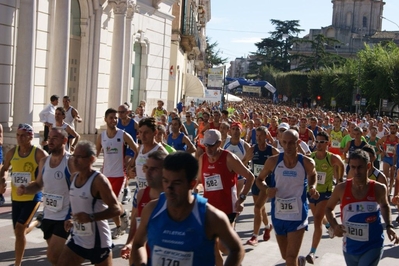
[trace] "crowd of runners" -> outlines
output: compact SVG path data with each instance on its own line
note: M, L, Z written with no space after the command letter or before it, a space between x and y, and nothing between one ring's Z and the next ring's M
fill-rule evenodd
M322 110L275 105L266 99L243 96L243 102L230 102L221 110L220 103L202 102L179 103L174 110L167 111L161 99L156 107L148 111L145 100L134 110L126 103L106 111L103 118L107 128L97 136L96 143L81 140L74 123L83 121L77 110L71 106L69 96L63 97L63 107L58 107L59 96L52 95L50 104L40 114L40 119L44 124L44 137L41 148L32 144L34 128L27 124L19 124L16 134L17 146L5 153L0 175L0 193L5 193L7 178L11 179L12 215L15 237L15 265L22 265L27 235L35 227L40 227L47 242L47 258L54 265L79 265L87 260L96 265L112 265L112 240L128 233L126 243L119 252L128 265L240 265L246 252L234 228L248 195L252 195L254 201L253 234L244 244L256 246L260 236L267 242L274 230L282 257L288 265L314 264L324 226L331 237L343 237L343 254L347 265L377 265L383 253L384 229L390 240L397 244L399 240L392 223L391 210L399 205L399 182L396 182L399 150L398 124L389 117L376 117ZM315 228L307 256L299 256L302 240L308 225L309 208L313 215ZM93 164L101 153L105 159L100 172L93 168ZM338 221L333 210L338 203L341 207L341 216ZM33 219L41 203L45 209ZM271 210L265 210L266 200L271 200ZM116 226L111 233L108 220L112 220ZM135 189L131 192L128 185L134 181ZM4 204L4 197L0 195L0 204ZM125 207L131 201L132 207Z

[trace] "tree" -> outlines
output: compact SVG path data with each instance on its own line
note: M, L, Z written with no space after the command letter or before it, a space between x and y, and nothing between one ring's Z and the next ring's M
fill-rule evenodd
M275 26L276 30L269 33L272 35L268 38L263 38L261 42L255 43L258 49L254 54L261 61L269 66L272 66L277 69L285 72L290 71L291 54L288 52L292 50L293 43L296 38L295 37L304 29L299 29L299 20L291 20L283 21L271 19L271 23Z
M207 63L208 67L212 68L214 66L222 65L228 62L228 58L222 58L220 55L220 49L217 48L218 44L218 42L210 43L210 38L206 37L206 44L207 46L205 50L207 57Z

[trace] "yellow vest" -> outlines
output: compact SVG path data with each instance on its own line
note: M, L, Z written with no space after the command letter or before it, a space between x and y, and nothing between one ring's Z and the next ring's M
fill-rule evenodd
M11 195L13 201L41 201L41 192L34 194L27 194L20 196L17 195L17 190L18 186L22 184L26 186L31 182L36 180L38 168L38 164L36 161L36 147L32 146L31 152L26 157L22 157L18 155L19 146L16 146L15 151L12 158L10 163L11 165L11 169L9 173L11 178L11 184L12 190Z

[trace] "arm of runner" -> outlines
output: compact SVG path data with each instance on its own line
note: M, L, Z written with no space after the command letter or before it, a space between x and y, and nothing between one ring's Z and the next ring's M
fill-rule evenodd
M76 122L77 121L79 123L83 122L82 121L82 118L80 116L78 112L74 107L72 110L72 115Z
M82 212L78 213L73 213L73 219L80 223L87 223L95 221L110 219L114 217L122 215L123 211L118 202L117 198L113 192L111 185L107 178L103 174L99 173L94 179L93 184L92 182L91 192L94 198L101 199L108 208L103 211L95 213L86 213Z
M183 138L183 143L186 144L187 147L186 152L191 153L195 153L197 149L196 148L194 145L187 136L188 135L184 135Z
M317 174L315 168L315 163L313 159L308 157L303 157L305 170L306 170L308 181L308 192L311 197L312 198L317 200L320 196L319 192L316 190L317 184L317 180L316 176Z
M246 141L244 144L245 154L244 158L243 156L242 162L244 166L247 166L250 160L252 160L252 159L254 155L254 150L255 146L253 144L252 148Z
M100 155L102 147L101 140L101 135L103 134L98 134L96 141L96 157L98 157Z
M147 254L146 246L147 240L147 228L150 216L152 212L155 208L159 200L154 200L147 204L142 211L141 220L139 227L137 228L135 236L133 241L132 250L130 255L133 259L134 265L147 265L147 260L150 254Z
M208 239L215 239L217 236L220 240L229 251L226 259L224 265L235 266L240 266L246 252L245 251L239 237L231 225L226 215L211 205L207 203L206 218L206 231Z
M334 154L331 154L331 165L333 166L334 170L334 177L336 180L337 185L338 183L342 182L343 178L344 170L345 167L343 162L339 156Z
M394 244L398 244L399 243L399 239L395 232L393 228L391 217L391 210L388 202L387 193L387 189L385 185L379 184L377 181L375 184L375 192L376 200L380 206L381 215L383 218L385 222L386 226L386 230L388 237Z
M8 171L11 165L10 164L12 158L16 148L14 147L6 153L3 166L0 171L0 194L4 194L6 191L6 187L7 185L6 180L8 173Z
M137 144L133 139L128 133L124 132L123 139L124 137L124 142L128 144L130 149L131 148L134 152L135 154L138 153L138 146Z
M202 186L202 161L203 155L201 155L198 159L199 168L197 176L197 181L196 185L193 190L194 193L198 193L200 189Z
M345 232L345 228L342 224L338 224L338 223L336 219L334 210L338 202L342 201L343 194L345 189L346 183L341 183L337 185L333 191L331 196L327 203L325 213L325 215L330 225L334 230L334 235L338 237L342 237L343 236Z
M227 161L227 165L230 171L232 171L239 175L243 176L246 180L245 185L243 189L242 194L247 195L249 192L255 179L253 173L246 167L244 165L239 158L235 155L231 153L228 153L226 161Z
M34 181L30 183L25 187L24 185L19 186L17 190L17 195L21 196L25 194L35 194L41 190L43 189L44 183L43 185L42 173L44 165L47 159L47 157L45 157L40 160L38 170L38 175L35 181Z
M124 259L129 259L132 247L134 236L136 232L137 228L137 219L138 215L137 210L137 206L133 205L131 215L129 234L125 244L122 248L121 251L121 257ZM137 196L137 204L140 202L144 192L144 189L138 191Z
M71 151L73 151L79 141L80 137L80 136L73 128L68 125L69 126L67 126L65 131L70 135L74 136L75 138L74 137L74 141L71 145L71 149L72 147Z

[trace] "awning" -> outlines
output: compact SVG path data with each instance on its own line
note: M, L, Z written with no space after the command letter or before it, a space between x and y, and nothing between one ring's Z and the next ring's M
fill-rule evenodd
M203 84L199 78L191 74L187 73L185 75L185 96L188 97L198 97L202 98L205 97L205 88Z
M234 95L227 93L226 92L225 99L226 101L231 102L241 102L242 100L242 99Z

